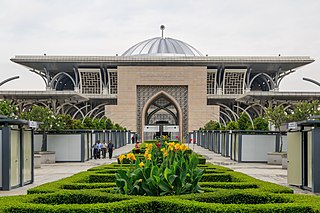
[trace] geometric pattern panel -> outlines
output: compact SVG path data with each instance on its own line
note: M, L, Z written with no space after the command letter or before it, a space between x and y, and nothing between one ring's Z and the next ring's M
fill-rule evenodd
M156 113L156 114L152 116L149 122L149 125L157 124L158 121L166 121L171 125L175 125L175 120L172 115L168 113L164 114Z
M207 76L207 94L215 94L215 77L216 73L213 71L209 71L208 69Z
M182 134L186 139L188 132L188 87L186 86L137 86L137 133L141 135L142 133L142 112L145 105L148 100L157 93L162 91L167 93L175 99L179 105L182 111Z
M118 80L117 71L110 71L108 72L109 76L109 80L110 90L110 94L117 94L117 84Z
M243 94L244 81L245 71L244 72L234 71L226 71L224 75L224 94Z
M102 92L101 75L100 70L98 69L79 69L80 81L81 89L81 93L86 94L99 94Z

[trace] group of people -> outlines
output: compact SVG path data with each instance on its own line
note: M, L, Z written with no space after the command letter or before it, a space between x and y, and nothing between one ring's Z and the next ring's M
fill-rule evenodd
M108 151L109 155L109 159L111 159L113 154L114 146L111 139L107 145L105 141L104 140L101 144L100 140L97 140L93 146L92 145L93 151L93 155L94 159L100 159L102 154L102 158L106 158L106 154Z

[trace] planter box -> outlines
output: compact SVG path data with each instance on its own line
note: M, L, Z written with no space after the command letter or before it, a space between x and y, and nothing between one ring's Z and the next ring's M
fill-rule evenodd
M287 169L288 165L287 153L283 153L282 156L282 169Z
M41 151L39 152L35 152L35 154L41 155L41 164L54 164L55 162L55 152L49 151Z
M282 154L283 154L285 153L275 152L268 152L267 155L267 159L268 159L267 163L271 165L282 165Z
M41 168L41 155L39 154L34 154L34 168Z

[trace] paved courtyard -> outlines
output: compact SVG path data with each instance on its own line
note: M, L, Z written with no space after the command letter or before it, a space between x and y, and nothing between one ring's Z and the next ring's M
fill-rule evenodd
M111 160L109 159L103 159L91 160L86 162L80 163L79 162L71 163L42 164L40 169L35 169L35 179L34 183L9 191L0 191L0 196L23 195L27 193L27 190L36 186L64 178L96 166L104 164L109 164L116 161L116 159L120 154L129 152L135 145L129 144L114 151L114 156ZM281 166L275 165L268 165L264 163L239 163L231 160L213 152L203 148L199 146L190 144L189 147L191 149L207 158L207 161L217 165L221 165L246 174L258 179L282 185L288 186L287 181L287 170L282 169ZM295 193L312 194L312 193L308 191L302 190L296 187L291 187L295 192Z

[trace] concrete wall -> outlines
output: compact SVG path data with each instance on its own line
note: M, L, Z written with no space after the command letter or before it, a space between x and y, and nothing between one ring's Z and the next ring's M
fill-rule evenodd
M48 151L55 151L56 153L55 157L57 162L58 161L81 161L81 134L74 134L70 135L64 134L58 135L60 134L56 134L54 135L47 135L48 147Z
M213 114L218 114L219 110L219 106L207 106L207 66L200 67L172 66L118 66L118 102L116 106L108 105L106 107L106 116L112 119L113 121L122 125L133 131L137 131L136 121L137 109L137 85L149 85L153 86L158 85L179 86L188 86L188 132L192 130L197 129L204 126L210 119L214 119Z
M35 134L34 137L34 151L41 151L42 141L42 136L43 138L42 134Z
M276 143L276 135L243 135L242 138L242 149L241 153L242 157L242 161L264 162L267 162L267 153L269 152L273 152L275 151Z
M283 152L287 152L288 148L288 139L287 135L283 136L282 137L283 142L283 146L282 150Z

